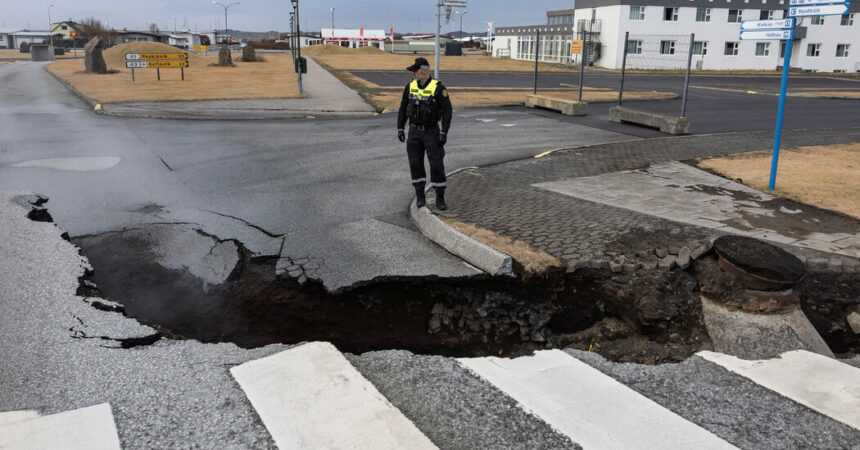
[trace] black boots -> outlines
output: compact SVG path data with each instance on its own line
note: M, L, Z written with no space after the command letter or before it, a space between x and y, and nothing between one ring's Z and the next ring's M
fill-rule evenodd
M435 187L436 197L436 207L440 210L447 210L447 207L444 196L445 192L445 187Z
M419 208L426 206L426 203L425 192L423 188L417 188L416 186L415 190L416 194L416 206Z

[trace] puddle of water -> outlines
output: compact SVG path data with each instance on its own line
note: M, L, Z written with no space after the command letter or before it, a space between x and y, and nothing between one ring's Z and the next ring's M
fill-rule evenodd
M57 158L30 160L14 164L11 166L22 168L45 168L64 171L78 171L78 172L106 170L115 167L122 159L118 157L71 157L69 158Z

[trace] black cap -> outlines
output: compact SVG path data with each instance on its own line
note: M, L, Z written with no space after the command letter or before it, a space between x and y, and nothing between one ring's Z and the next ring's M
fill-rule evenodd
M415 72L421 68L421 66L426 66L428 69L430 65L428 61L423 57L418 57L417 59L416 57L414 64L411 66L405 69L411 72Z

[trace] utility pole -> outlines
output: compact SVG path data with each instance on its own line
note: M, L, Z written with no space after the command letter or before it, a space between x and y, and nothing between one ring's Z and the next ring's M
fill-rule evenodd
M225 23L225 29L224 38L227 45L230 43L228 35L227 14L228 9L232 6L239 5L241 2L236 2L225 5L221 3L216 0L212 0L212 3L224 7Z
M333 7L330 9L331 13L331 25L332 31L333 31L335 27L334 18L335 8Z
M299 4L299 0L291 0L294 7L295 13L295 23L297 46L297 57L301 62L301 48L300 27ZM303 94L302 77L302 71L300 65L298 72L298 82L299 94Z
M439 79L440 51L439 53L440 41L441 19L441 9L442 5L441 0L437 0L437 13L436 11L437 24L435 42L435 59L434 78Z
M463 21L463 16L469 12L467 11L462 11L464 12L460 13L460 39L464 38L463 37L462 35L463 27L462 25Z
M49 60L54 60L53 40L53 36L51 22L52 22L51 17L51 7L56 6L52 4L48 8L48 17L49 21L48 34L48 41L49 45L48 49L49 55Z

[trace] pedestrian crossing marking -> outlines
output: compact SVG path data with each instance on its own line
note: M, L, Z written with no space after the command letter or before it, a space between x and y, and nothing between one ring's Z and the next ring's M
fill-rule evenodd
M515 400L526 410L537 416L584 448L699 449L731 449L736 448L712 433L690 422L599 371L560 350L538 351L532 356L510 359L494 358L461 358L459 362Z
M831 358L803 350L782 353L781 357L768 360L744 360L728 355L706 351L699 352L697 355L730 371L745 377L764 387L840 422L860 430L860 370Z
M27 418L4 425L0 425L0 449L46 449L83 450L116 450L121 448L117 431L110 405L106 403L47 416L33 418L31 413Z
M360 374L332 344L325 342L313 342L232 368L231 373L243 390L279 448L374 449L436 449L435 445L367 380Z

